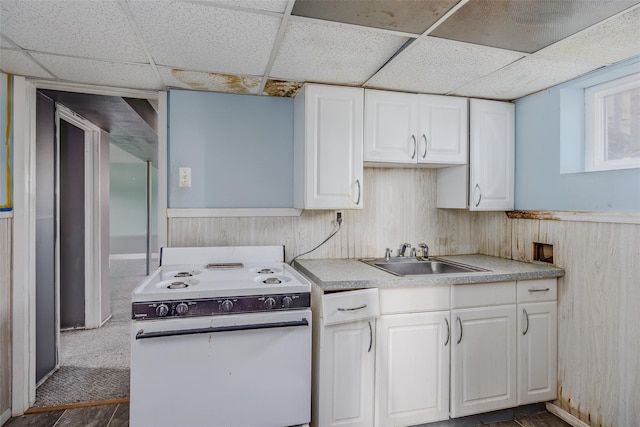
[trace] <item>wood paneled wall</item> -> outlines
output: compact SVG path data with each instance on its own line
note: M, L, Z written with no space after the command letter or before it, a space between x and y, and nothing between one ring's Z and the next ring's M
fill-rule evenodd
M432 169L366 168L364 178L364 208L360 210L344 210L342 229L328 243L303 258L341 258L382 257L387 246L395 251L404 241L416 246L423 241L428 244L432 255L476 253L480 251L510 257L510 234L509 221L504 212L476 213L460 210L441 210L436 208L436 171ZM311 249L325 239L335 229L335 211L304 211L300 217L197 218L169 218L169 246L260 245L285 245L287 259ZM487 234L492 237L489 243L483 243Z
M12 218L0 218L0 425L4 420L1 418L10 416L11 402L11 350L11 294L12 228Z
M555 264L566 269L565 277L559 279L558 294L558 364L559 370L558 405L591 426L615 427L636 426L640 416L640 225L632 224L515 219L511 221L513 259L531 262L533 255L533 242L553 244Z

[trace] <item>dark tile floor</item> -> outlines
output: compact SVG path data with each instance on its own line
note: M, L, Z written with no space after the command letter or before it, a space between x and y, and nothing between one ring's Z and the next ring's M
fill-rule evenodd
M72 427L129 427L129 404L115 404L110 405L96 406L30 414L11 419L5 426L10 427L59 427L63 426ZM520 416L512 421L508 421L481 425L485 427L569 427L571 426L548 412Z

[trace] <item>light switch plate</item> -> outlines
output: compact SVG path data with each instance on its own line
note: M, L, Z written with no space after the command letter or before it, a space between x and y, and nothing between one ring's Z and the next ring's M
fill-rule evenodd
M179 187L186 188L192 187L191 186L191 168L187 167L180 167L179 170Z

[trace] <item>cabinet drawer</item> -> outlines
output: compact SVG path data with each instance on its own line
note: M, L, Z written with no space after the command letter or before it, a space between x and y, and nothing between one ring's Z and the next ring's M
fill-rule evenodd
M451 289L451 302L452 308L459 308L495 305L512 304L516 303L516 281L509 281L507 282L496 282L465 285L454 285Z
M552 279L533 280L517 281L517 303L527 302L552 301L557 299L557 279Z
M367 289L326 294L322 298L322 303L323 325L331 325L380 316L379 302L379 296L377 287L372 289Z
M450 291L449 286L439 286L437 287L407 288L385 288L379 289L380 297L380 314L388 314L448 310L450 309Z

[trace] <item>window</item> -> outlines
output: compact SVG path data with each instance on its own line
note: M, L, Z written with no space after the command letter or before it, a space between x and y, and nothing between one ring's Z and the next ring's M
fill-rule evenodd
M617 79L585 89L585 122L586 126L585 171L593 171L632 168L640 168L640 73Z

